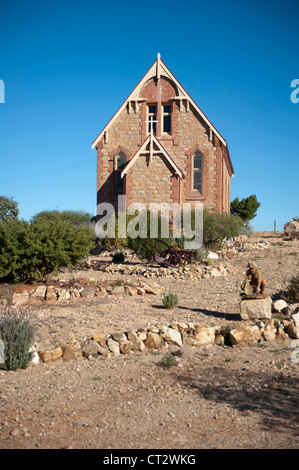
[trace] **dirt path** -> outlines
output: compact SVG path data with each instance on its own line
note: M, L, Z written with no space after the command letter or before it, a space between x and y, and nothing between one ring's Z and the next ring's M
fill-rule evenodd
M148 351L131 355L107 358L80 359L70 362L43 363L15 372L0 372L0 449L48 448L99 449L245 449L293 449L299 446L298 419L298 365L291 361L291 339L279 342L264 343L245 349L215 346L197 348L185 346L181 349L173 346L159 353ZM238 319L239 286L244 274L248 260L256 259L268 284L267 291L271 296L286 286L291 277L298 272L299 258L299 242L284 242L280 239L260 238L269 241L270 248L256 252L242 252L228 262L232 273L230 277L202 279L178 282L159 278L158 283L176 292L179 298L179 305L173 312L161 308L162 296L141 298L113 297L66 302L50 306L35 306L34 311L39 320L39 332L42 339L60 340L89 335L95 331L109 333L133 326L164 325L174 320L207 325L231 325L241 323ZM161 361L166 354L177 361L177 365L167 368L161 366ZM268 234L254 234L257 239Z

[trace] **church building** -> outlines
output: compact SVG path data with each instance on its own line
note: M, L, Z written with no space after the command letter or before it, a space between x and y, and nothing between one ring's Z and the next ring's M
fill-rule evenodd
M135 202L146 204L151 203L182 203L202 202L205 208L221 213L230 213L230 180L234 172L226 140L214 126L162 60L159 53L157 59L105 127L93 142L92 147L97 149L97 204L105 202L112 203L117 211L118 195L126 195L126 207Z

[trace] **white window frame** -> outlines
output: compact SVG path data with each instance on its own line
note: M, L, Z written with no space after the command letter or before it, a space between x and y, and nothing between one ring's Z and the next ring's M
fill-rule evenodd
M191 190L192 192L196 191L200 193L201 194L203 194L203 173L204 159L204 155L198 149L192 156L192 171L191 186ZM198 189L194 187L194 172L197 171L201 173L201 190ZM194 166L194 161L195 157L201 157L202 162L201 169L195 169Z

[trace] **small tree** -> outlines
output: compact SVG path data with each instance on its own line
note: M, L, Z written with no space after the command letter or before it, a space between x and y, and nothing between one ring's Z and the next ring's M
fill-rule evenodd
M52 219L41 219L34 223L30 223L23 221L10 219L6 222L0 221L0 278L10 281L17 281L44 280L47 274L57 273L59 269L65 267L70 270L89 254L91 246L91 228L83 225L76 226L68 221L64 221L59 217Z
M51 210L45 210L36 214L30 221L35 222L42 220L55 220L59 219L65 221L67 221L75 225L86 224L91 222L92 216L90 213L82 211L77 211L67 210L63 211Z
M0 222L2 219L5 223L9 219L17 219L19 214L18 205L18 203L11 198L3 196L0 196Z
M246 224L256 216L256 213L261 204L257 201L256 195L251 195L250 197L244 198L243 198L240 202L238 197L234 199L231 203L231 214L239 216Z

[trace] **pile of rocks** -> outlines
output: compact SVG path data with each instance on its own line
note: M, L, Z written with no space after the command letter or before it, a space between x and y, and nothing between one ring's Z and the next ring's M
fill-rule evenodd
M12 297L12 304L15 305L35 304L44 301L59 301L73 299L99 297L103 297L109 295L126 295L130 296L143 295L158 295L164 292L164 288L160 287L157 283L147 284L140 282L126 282L122 280L108 280L110 281L96 282L84 285L77 283L70 285L66 282L58 285L41 285L37 286L31 285L18 285L15 290Z
M110 273L117 273L125 275L134 275L143 276L149 278L161 277L177 279L193 279L214 277L227 276L229 273L227 265L205 265L197 263L175 267L150 266L138 265L137 266L131 265L125 265L121 264L117 265L113 263L100 269L105 272Z
M289 338L299 339L299 311L288 320L273 319L268 322L258 322L252 325L242 325L234 327L206 326L198 326L192 323L187 324L176 321L167 326L160 328L153 326L148 328L130 329L126 331L118 331L107 335L99 333L83 338L75 338L71 341L54 344L46 342L35 343L33 363L38 363L40 359L44 362L51 362L61 359L69 361L82 357L90 358L100 356L106 357L117 356L121 354L132 354L145 351L146 349L159 350L174 345L178 347L189 346L200 347L215 344L220 346L229 345L235 347L246 347L266 341L285 340Z
M264 249L268 249L270 246L269 242L265 241L253 242L245 241L247 242L238 242L234 244L233 248L238 251L240 252L249 251L259 251Z
M287 222L284 226L284 236L286 240L292 240L299 239L299 221L297 220L292 220L294 221Z

